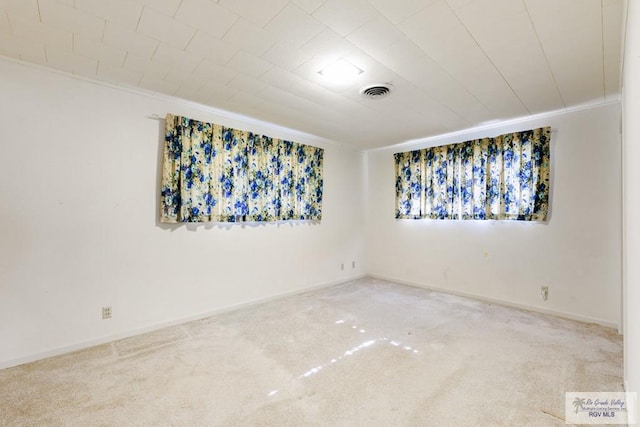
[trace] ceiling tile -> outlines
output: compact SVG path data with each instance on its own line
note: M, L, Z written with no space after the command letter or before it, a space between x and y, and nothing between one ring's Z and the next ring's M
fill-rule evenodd
M320 8L313 13L313 16L342 36L346 36L367 22L379 16L378 12L368 3L364 0L327 0Z
M371 64L375 62L372 57L357 47L348 40L342 37L333 30L327 28L300 48L301 50L313 56L294 71L305 78L322 85L330 84L317 72L341 58L349 62L362 70L366 71L371 68ZM359 85L359 81L367 76L362 74L351 83Z
M363 81L363 86L372 84L383 83L390 83L394 85L403 78L394 71L372 59L363 65L362 65L364 72L362 73ZM359 88L356 92L360 92Z
M515 92L508 87L490 91L476 92L473 93L479 101L481 103L488 108L491 113L497 117L504 119L512 117L518 117L530 114L530 112L519 98Z
M602 49L602 3L598 0L566 0L562 2L555 2L546 0L524 1L528 11L565 105L574 105L601 100L605 98Z
M263 0L41 0L40 12L37 0L0 0L0 54L125 86L139 87L262 119L365 149L462 129L488 121L574 106L582 102L618 100L623 0ZM332 84L316 72L341 56L365 71L349 83ZM359 94L365 84L389 82L393 85L391 96L373 102Z
M295 45L285 40L281 40L276 43L263 54L262 58L283 69L292 70L296 69L302 64L310 59L312 55L308 53L304 52Z
M141 4L130 1L122 0L111 0L107 1L101 0L75 0L75 8L87 13L104 19L108 21L114 22L129 30L135 30L141 15L143 6Z
M228 100L234 96L238 91L225 85L223 85L216 81L210 81L201 88L201 96L204 101L213 105L218 105L219 102Z
M261 27L265 26L288 2L288 0L262 0L257 2L254 0L219 0L220 6L232 11L253 23Z
M574 72L554 72L563 99L566 105L579 105L585 103L600 102L604 101L604 90L602 77L602 73L598 76L587 75L577 78L575 76L580 74L580 67L575 67Z
M265 83L253 77L240 73L227 83L228 88L229 87L246 93L255 94L259 92L266 87Z
M167 16L172 17L174 16L182 0L137 0L149 7Z
M359 103L340 94L326 89L326 88L303 79L293 81L293 84L287 91L297 96L310 101L321 107L328 105L332 105L332 109L337 115L351 114L355 116L363 114L363 110L368 110L368 108L363 108Z
M492 26L488 28L480 28L472 33L473 37L491 60L497 65L500 70L512 70L517 71L534 63L546 63L545 57L536 33L526 12L512 16L507 22L499 26Z
M317 20L296 6L289 4L278 13L264 28L280 40L286 40L291 44L299 46L305 43L322 31L325 27Z
M191 67L183 64L178 63L172 66L164 77L167 82L177 84L181 86L194 78L193 71L195 70Z
M369 109L368 107L362 108L361 99L355 101L344 96L344 94L339 94L325 89L324 87L306 81L294 84L294 93L311 100L320 106L333 105L337 113L341 115L350 114L360 115L366 117L366 113Z
M69 31L79 35L91 37L97 40L101 40L104 30L105 20L78 10L54 0L39 0L39 7L41 19L43 24L52 26L62 30Z
M447 2L450 6L452 9L456 10L466 6L478 0L447 0Z
M268 105L269 109L264 109L256 110L253 116L260 120L267 122L278 123L283 126L296 130L306 129L307 133L316 134L317 129L313 126L318 122L307 114L296 109L276 104L265 103L262 105ZM327 123L324 127L328 133L332 130L331 123Z
M230 29L234 22L238 19L238 15L226 9L215 4L209 0L183 0L176 14L175 19L189 26L211 35L217 38L221 38Z
M387 48L371 52L372 56L390 68L397 71L398 67L408 68L417 60L426 55L423 50L412 41L406 37L405 37L388 46Z
M409 17L398 24L398 28L402 31L413 41L420 46L426 45L427 48L431 45L435 44L434 41L442 42L450 45L450 41L438 37L447 33L447 29L452 26L454 30L462 30L466 32L453 12L444 0L438 0Z
M52 47L46 47L47 64L57 69L75 74L92 77L96 76L98 61L94 59L85 57L80 55L76 55L69 51Z
M511 14L499 14L500 18L496 21L489 25L477 20L476 15L475 7L470 7L456 12L461 21L474 39L483 49L488 50L488 49L499 50L503 48L509 49L529 49L537 44L539 49L539 44L535 30L532 25L529 15L523 8Z
M438 123L447 129L454 129L469 126L470 123L452 111L452 110L436 100L426 91L407 82L396 86L390 96L401 98L405 107L413 110L422 116L428 126L435 127Z
M15 20L13 19L36 21L40 21L40 17L37 0L0 0L0 9L5 9L10 20Z
M295 83L300 82L307 82L297 75L287 70L282 69L278 67L273 67L260 76L260 80L272 86L279 88L283 90L287 90L291 88Z
M92 58L108 64L112 66L122 66L126 55L126 51L114 48L89 38L77 37L74 40L73 49L74 53L90 58Z
M255 55L260 56L266 52L276 41L272 34L242 18L239 18L225 35L223 41L230 43L232 45Z
M406 19L414 15L436 0L368 0L372 5L393 24L397 24Z
M330 28L326 28L302 45L300 47L301 50L306 53L313 56L326 56L331 59L335 58L336 59L345 55L348 50L348 46L353 44Z
M452 74L457 70L467 68L479 61L486 58L484 54L451 9L448 7L447 3L441 0L401 23L399 27L413 41L433 59Z
M510 17L523 13L527 13L523 1L503 0L476 0L466 3L462 3L448 2L448 4L454 12L467 26L470 31L478 30L482 27L492 27L494 23L499 25L507 24Z
M347 38L350 42L364 51L370 53L386 50L390 46L399 41L405 39L405 35L393 25L385 18L379 17L368 22L349 34Z
M171 46L161 42L152 58L152 62L156 63L165 64L172 67L180 66L181 68L188 69L190 73L197 67L202 60L202 57Z
M196 32L195 28L186 25L150 8L145 7L138 25L137 31L143 34L181 49L184 49Z
M127 71L135 73L140 73L147 76L151 76L162 80L168 73L171 67L169 65L153 62L147 58L137 56L130 53L126 57L123 66L123 68Z
M186 49L190 53L201 56L221 65L228 63L231 58L239 51L237 47L231 46L216 38L199 30L189 43Z
M141 57L150 58L158 47L159 41L134 31L129 30L123 27L118 24L107 21L104 34L103 41L106 45L129 52Z
M548 62L563 99L566 105L573 105L604 99L604 82L601 25L594 27L584 27L579 34L566 34L561 37L552 37L548 35L540 36Z
M46 66L46 50L44 46L39 44L35 44L31 42L27 42L28 46L21 47L20 59L26 62L30 62Z
M153 76L149 76L145 75L138 84L143 88L155 92L164 94L171 95L177 91L179 87L179 84L167 81Z
M563 101L550 74L546 72L540 73L532 79L533 71L525 71L521 74L515 74L510 77L510 83L516 93L526 106L529 112L533 113L537 113L565 108Z
M378 138L382 138L391 141L398 139L404 141L419 138L423 135L432 132L442 132L444 126L439 122L426 118L422 115L415 114L409 110L393 110L390 112L386 112L381 111L374 114L372 116L376 123L394 123L393 127L386 127L382 128L373 127L369 127L367 133L361 136L365 139L361 143L369 139Z
M518 43L493 46L485 49L486 54L490 60L507 79L514 74L524 73L533 68L539 73L545 73L550 75L550 71L548 67L544 53L541 49L539 44L536 39L531 45L528 41L522 41L518 40Z
M399 63L394 67L394 71L402 77L416 86L423 89L435 99L441 101L455 99L462 99L472 101L471 94L457 81L441 67L429 57L424 56L417 59L413 62Z
M42 42L48 47L56 47L71 52L72 48L72 33L45 25L35 21L24 21L16 19L12 21L12 28L15 36L38 42Z
M474 101L476 102L471 102L456 108L455 113L461 116L469 122L472 126L476 126L481 124L486 121L493 120L493 115L489 109L484 105L478 101Z
M11 35L12 33L11 27L6 11L0 9L0 35L5 36Z
M19 50L16 46L12 44L10 38L3 38L0 42L0 55L5 56L9 58L21 59L20 55ZM37 60L33 62L38 63ZM46 57L44 61L46 63Z
M487 61L480 64L476 64L473 69L465 69L454 76L466 89L475 94L477 93L492 92L499 90L510 90L504 79L490 62Z
M585 26L599 25L601 21L601 0L565 0L561 1L553 0L525 0L524 2L528 12L532 19L538 33L541 37L547 34L552 34L561 32L566 35L570 35L581 30Z
M15 37L9 34L4 34L0 39L0 55L21 59L23 55L30 57L35 57L32 61L41 64L46 63L46 58L44 52L44 44L40 42Z
M229 99L230 103L235 106L242 112L245 108L249 108L253 109L259 107L264 107L265 102L260 98L254 95L242 92L238 92Z
M311 14L317 10L321 6L327 1L325 0L292 0L291 2L299 7L307 13Z
M228 62L228 67L244 74L257 78L261 76L274 66L266 61L256 56L240 51Z
M314 108L316 107L312 102L283 90L275 87L266 86L264 89L257 94L261 98L266 101L271 105L284 105L290 108L298 109L304 111L308 108Z
M477 5L473 3L457 11L474 38L500 73L508 82L513 91L524 105L527 112L539 112L546 108L558 109L564 107L546 58L528 14L525 10L519 8L523 5L504 5L495 14L503 20L494 25L479 25L475 18ZM512 103L502 98L508 95L498 96L497 88L493 88L488 91L497 93L488 99L479 94L479 98L493 111L499 111L509 107ZM495 99L504 102L504 106L492 105ZM518 106L513 106L515 112L523 113ZM511 14L504 18L509 10ZM474 93L478 94L479 90L475 89Z
M553 107L548 109L559 109L565 107L563 103L555 83L553 76L550 71L546 60L542 54L538 55L531 54L530 57L526 51L512 53L503 57L497 57L489 54L502 73L507 79L510 86L526 107L531 113L545 111L544 108Z
M223 67L216 63L205 59L196 68L193 72L193 75L197 80L202 78L219 83L220 85L224 85L233 79L238 73L228 68Z
M111 66L100 62L98 65L97 74L98 78L114 83L132 86L136 86L142 78L143 74L139 72L130 71L120 67Z
M446 3L438 2L420 12L417 16L402 23L403 28L428 55L439 66L470 92L478 92L478 88L489 87L489 91L494 91L499 86L509 90L505 85L503 77L495 68L483 50L455 14Z
M192 76L192 77L182 82L174 95L184 99L200 102L203 102L200 100L202 88L209 80L208 78L196 78Z

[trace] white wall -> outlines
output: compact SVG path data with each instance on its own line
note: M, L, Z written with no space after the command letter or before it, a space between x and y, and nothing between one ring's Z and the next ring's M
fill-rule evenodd
M118 337L239 304L320 285L339 282L364 274L363 216L363 154L248 120L216 115L209 110L175 100L121 90L0 59L0 150L2 161L0 175L0 368ZM323 147L325 151L323 221L319 224L270 224L255 226L161 226L157 225L160 156L164 122L147 118L154 113L163 116L170 112ZM101 320L101 306L112 305L113 319Z
M625 355L625 370L626 390L632 392L640 392L640 222L640 80L640 4L636 1L628 1L623 77L623 109L624 173L623 177L624 187L624 253L625 275L624 279L625 289L624 307Z
M620 156L620 104L532 119L519 123L505 124L489 129L436 138L392 149L368 151L367 252L367 272L375 276L412 284L495 300L617 327L621 320L621 197ZM547 224L512 221L472 221L394 220L394 161L391 153L432 145L440 145L548 125L552 127L551 159L552 173L551 216ZM544 285L549 286L549 300L542 302L540 287Z

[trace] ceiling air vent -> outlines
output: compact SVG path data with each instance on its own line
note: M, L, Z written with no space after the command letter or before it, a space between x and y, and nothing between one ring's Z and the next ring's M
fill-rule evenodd
M387 83L382 84L376 84L365 87L359 92L365 97L373 99L379 99L385 97L390 93L391 89L391 85Z

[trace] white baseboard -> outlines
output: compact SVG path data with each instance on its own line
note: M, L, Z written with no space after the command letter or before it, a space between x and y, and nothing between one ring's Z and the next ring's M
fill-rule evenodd
M388 276L376 274L358 274L306 287L223 307L209 311L157 323L151 325L122 332L52 349L44 352L38 353L15 359L0 361L0 369L4 369L39 360L64 354L104 344L142 334L227 312L275 300L281 298L300 294L344 283L366 277L378 279L429 290L441 292L495 304L541 313L578 321L597 324L615 329L619 328L618 324L601 319L565 312L541 308L471 293L458 291L423 283L419 283ZM625 380L625 391L627 385Z
M368 274L368 277L379 279L406 285L450 294L504 306L535 312L551 315L557 317L588 323L592 323L618 330L620 330L618 324L602 319L590 317L568 312L546 309L535 306L531 306L524 304L516 303L511 301L488 297L482 295L459 291L432 285L430 284L413 282L393 277L376 274Z
M366 277L365 273L349 276L331 281L302 288L284 292L266 297L255 299L232 305L171 320L159 322L151 325L97 338L59 347L46 351L14 359L4 361L0 361L0 369L4 369L43 359L77 351L127 338L134 336L185 323L206 318L215 315L268 302L285 297L301 294L312 291L321 289Z

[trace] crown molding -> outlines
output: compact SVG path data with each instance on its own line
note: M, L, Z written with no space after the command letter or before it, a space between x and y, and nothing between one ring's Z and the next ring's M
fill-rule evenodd
M503 120L498 120L472 127L467 128L460 130L428 137L410 140L397 144L365 150L367 152L372 152L383 151L393 149L408 149L416 147L426 147L438 145L441 141L450 139L463 138L470 134L481 132L486 132L488 138L496 135L490 135L490 131L506 127L513 126L536 120L541 120L562 115L621 103L620 96L617 96L609 100L596 100L561 109Z

